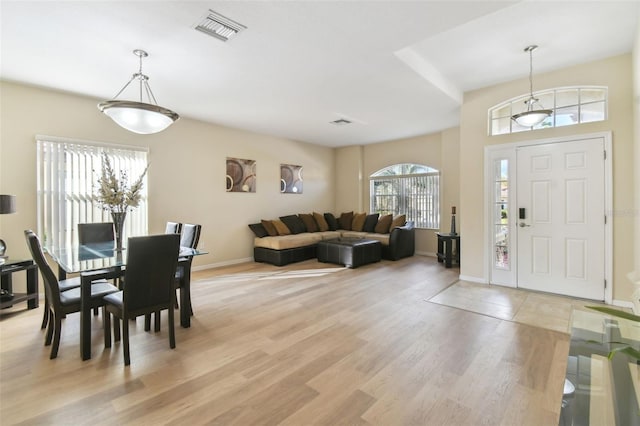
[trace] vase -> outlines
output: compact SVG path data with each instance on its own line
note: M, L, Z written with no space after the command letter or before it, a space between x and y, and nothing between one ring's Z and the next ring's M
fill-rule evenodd
M114 225L115 231L115 236L116 250L121 251L123 247L122 245L123 233L123 228L126 217L126 212L112 212L111 214Z

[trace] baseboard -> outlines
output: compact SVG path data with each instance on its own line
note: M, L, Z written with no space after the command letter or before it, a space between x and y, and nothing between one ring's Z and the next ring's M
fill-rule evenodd
M249 262L253 262L253 257L246 257L248 258L235 259L227 261L217 262L212 264L202 265L192 267L192 271L198 271L217 268L227 266Z
M633 303L629 301L617 300L614 299L612 302L612 305L615 306L624 308L628 308L633 310L634 306L634 304Z
M484 284L488 284L488 282L482 278L480 278L471 276L461 275L463 274L459 275L459 279L462 280L477 283Z
M416 250L415 255L429 257L437 257L436 253L434 252L427 252L421 251L417 251Z

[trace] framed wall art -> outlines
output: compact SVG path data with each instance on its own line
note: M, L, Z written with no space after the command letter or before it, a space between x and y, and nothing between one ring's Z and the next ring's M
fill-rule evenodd
M252 160L226 157L226 192L256 192L256 161Z
M280 166L281 181L280 179L280 193L287 193L302 194L303 190L303 172L302 174L303 167L298 165L282 164Z

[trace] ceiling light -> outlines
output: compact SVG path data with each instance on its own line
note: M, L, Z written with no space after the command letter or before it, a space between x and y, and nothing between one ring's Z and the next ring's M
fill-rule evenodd
M147 75L142 74L142 58L149 56L144 50L137 49L132 52L139 57L139 71L133 74L131 78L112 100L104 101L98 104L99 110L108 116L119 125L127 130L140 134L151 134L159 132L165 129L180 118L178 114L168 109L158 105L149 85ZM139 80L139 87L140 101L115 100L129 85L134 80ZM142 102L143 92L145 92L148 99L148 103Z
M524 51L529 53L530 61L529 81L530 85L530 95L528 99L524 101L527 107L526 111L521 113L515 114L511 117L516 123L524 127L532 127L542 122L552 114L552 110L546 109L541 105L538 99L533 96L533 92L532 75L533 71L532 62L532 52L539 46L535 45L530 45L525 48ZM534 109L535 105L537 105L539 109Z
M330 122L332 124L340 126L342 125L351 124L352 122L352 121L345 119L341 118Z
M196 25L195 29L225 42L247 28L245 26L213 11L210 9L201 22Z

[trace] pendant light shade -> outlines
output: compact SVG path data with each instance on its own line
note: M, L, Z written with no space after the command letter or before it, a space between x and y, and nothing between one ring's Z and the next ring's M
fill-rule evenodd
M149 56L145 51L137 49L133 53L140 58L140 68L112 100L104 101L98 104L99 110L108 116L119 125L129 131L140 134L153 134L164 130L179 118L178 114L168 109L158 105L148 83L148 76L142 74L142 58ZM139 81L140 102L135 101L115 100L129 85L134 79ZM149 100L149 103L142 102L142 93L145 92Z
M521 113L515 114L510 118L519 125L525 127L532 127L542 122L554 112L549 109L545 109L540 103L538 99L534 97L533 92L532 75L533 71L532 64L532 52L539 46L535 45L525 47L524 51L529 53L530 61L529 81L530 85L530 97L524 102L527 106L527 110Z

